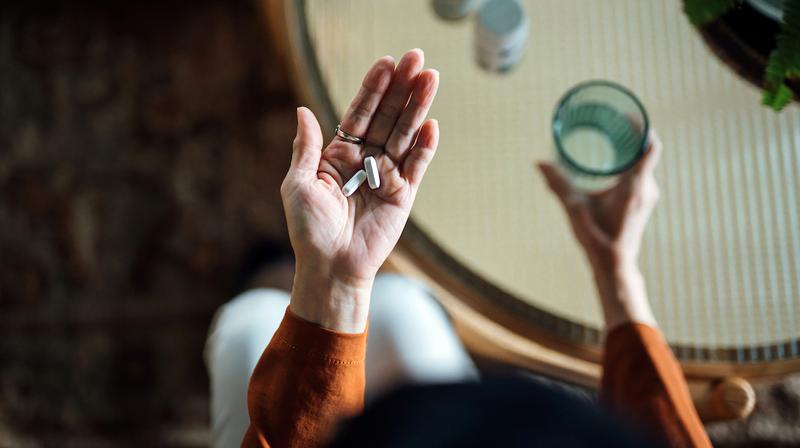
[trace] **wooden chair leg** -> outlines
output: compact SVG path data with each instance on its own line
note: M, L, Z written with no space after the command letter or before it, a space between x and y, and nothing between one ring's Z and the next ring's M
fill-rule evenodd
M702 420L706 423L718 421L743 419L750 415L754 408L756 401L755 391L748 381L740 377L728 377L713 381L690 381L689 386L695 405Z

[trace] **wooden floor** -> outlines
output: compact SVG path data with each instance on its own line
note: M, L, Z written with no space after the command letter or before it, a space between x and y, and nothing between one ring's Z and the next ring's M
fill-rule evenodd
M296 103L252 1L201 0L151 3L117 2L113 7L101 2L80 2L67 11L57 2L0 7L0 446L205 446L208 442L207 380L201 352L212 311L230 297L241 254L255 241L286 239L278 189L288 163ZM748 423L716 426L711 431L719 446L760 446L772 442L799 443L800 399L800 377L760 391L759 408Z

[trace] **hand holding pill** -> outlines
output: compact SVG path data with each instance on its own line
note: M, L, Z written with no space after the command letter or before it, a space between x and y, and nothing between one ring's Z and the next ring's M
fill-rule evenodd
M365 75L362 85L342 119L340 129L345 133L336 137L323 149L323 137L318 121L309 109L302 107L297 110L298 127L290 167L281 189L290 238L296 257L296 271L290 308L298 316L336 331L356 333L365 330L371 286L378 269L384 262L400 237L424 174L436 150L439 134L438 121L425 119L438 87L439 76L437 70L423 69L424 53L416 48L406 53L397 64L389 56L378 59Z

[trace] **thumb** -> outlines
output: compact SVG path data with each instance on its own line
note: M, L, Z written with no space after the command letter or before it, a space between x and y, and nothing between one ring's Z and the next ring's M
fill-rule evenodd
M293 143L293 150L291 162L291 169L302 171L312 171L316 173L318 169L320 160L323 140L321 129L319 123L312 111L305 107L297 107L297 133Z
M572 190L571 184L569 182L560 171L557 167L550 163L546 162L538 162L537 167L544 177L551 191L566 205L566 200Z

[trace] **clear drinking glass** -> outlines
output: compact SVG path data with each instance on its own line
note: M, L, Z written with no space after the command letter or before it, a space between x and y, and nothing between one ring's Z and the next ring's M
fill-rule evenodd
M552 128L559 162L579 186L589 189L604 188L614 183L617 175L632 167L642 156L646 148L649 122L645 109L633 93L624 87L609 81L594 80L579 84L568 91L557 104L553 117Z

